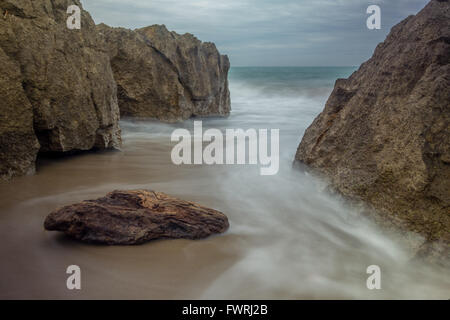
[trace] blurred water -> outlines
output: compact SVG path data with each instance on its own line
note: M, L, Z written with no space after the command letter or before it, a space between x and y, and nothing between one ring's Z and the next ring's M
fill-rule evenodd
M37 175L17 179L10 183L0 183L0 298L149 298L214 299L269 298L276 299L319 298L356 299L449 298L450 281L448 270L410 260L410 252L392 235L383 232L340 199L325 192L325 183L305 174L292 169L292 161L303 132L322 109L337 77L348 77L355 68L232 68L230 75L230 89L232 93L232 115L227 119L203 119L204 128L280 129L280 172L274 176L259 176L259 167L250 165L194 166L174 166L170 159L171 147L170 136L173 130L180 127L192 130L194 119L181 124L165 124L149 121L122 121L124 146L121 152L90 153L61 159L40 159ZM161 191L223 211L230 219L230 229L226 234L199 241L177 240L157 241L140 246L114 247L85 245L43 230L42 224L46 215L58 206L101 196L113 189L147 188ZM71 264L80 265L82 272L82 291L75 292L67 291L65 268ZM381 266L382 290L368 290L366 286L366 268L373 264Z

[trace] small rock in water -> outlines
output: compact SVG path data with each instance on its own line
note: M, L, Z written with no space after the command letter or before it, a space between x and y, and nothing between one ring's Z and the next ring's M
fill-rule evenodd
M166 238L198 239L207 237L213 234L225 232L229 226L227 217L221 212L201 206L195 203L174 198L163 193L146 190L131 190L129 191L114 191L99 199L84 201L55 210L47 216L44 225L45 229L51 231L61 231L71 237L85 242L115 245L125 245L140 244L152 240Z

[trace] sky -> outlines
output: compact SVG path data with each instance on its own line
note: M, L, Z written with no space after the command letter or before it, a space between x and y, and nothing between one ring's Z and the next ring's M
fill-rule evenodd
M377 44L383 41L393 26L411 14L415 14L427 4L427 0L263 0L82 0L83 7L88 10L96 23L105 23L111 26L133 29L155 24L164 24L169 29L182 34L188 32L193 34L202 41L214 42L221 53L229 56L232 66L357 66L370 58ZM378 5L381 10L381 30L369 30L366 25L366 21L369 16L366 12L369 5Z

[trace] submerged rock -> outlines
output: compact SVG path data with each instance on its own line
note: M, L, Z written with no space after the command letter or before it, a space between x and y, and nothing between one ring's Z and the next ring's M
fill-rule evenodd
M0 0L0 60L2 67L0 78L1 105L0 118L0 176L4 178L33 172L38 151L47 152L63 152L120 147L119 112L116 87L108 56L102 47L94 22L86 11L81 11L82 30L68 30L66 23L68 6L75 4L82 8L79 0L44 0L24 1Z
M221 212L201 206L192 202L180 200L159 192L143 190L134 190L130 191L114 191L99 199L86 201L61 208L49 214L44 223L45 229L51 231L61 231L73 238L90 243L100 243L112 245L125 245L140 244L152 240L166 238L198 239L207 237L213 234L225 232L229 226L227 217Z
M132 31L124 28L112 28L103 24L99 24L98 29L108 50L114 75L117 82L120 111L122 116L150 118L171 122L181 121L194 116L227 116L230 112L230 95L228 85L228 73L230 65L227 56L220 55L214 44L202 42L190 34L180 35L174 32L170 32L163 26L156 25Z
M404 20L393 28L385 41L377 46L372 58L366 62L348 79L339 79L323 111L306 131L295 157L296 161L303 163L329 178L333 186L346 196L365 200L376 209L381 216L397 225L424 235L428 243L439 242L444 244L448 253L450 238L450 44L450 1L432 0L421 12ZM422 247L421 252L428 251Z

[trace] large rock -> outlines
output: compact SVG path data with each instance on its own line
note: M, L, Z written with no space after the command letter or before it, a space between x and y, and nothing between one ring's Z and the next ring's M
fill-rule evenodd
M122 28L111 28L103 24L98 26L98 30L103 37L107 49L111 58L111 66L118 85L118 95L121 115L125 117L133 117L152 118L167 121L180 121L191 117L194 107L190 94L184 86L180 83L177 69L161 54L148 44L148 40L143 36L133 31Z
M140 244L152 240L163 238L173 238L196 239L204 238L213 234L225 232L229 226L227 217L221 212L201 206L195 203L174 198L163 193L144 190L133 190L131 191L114 191L99 199L86 201L61 208L49 214L44 223L45 229L52 231L61 231L73 238L90 243L100 243L112 245L123 245Z
M170 32L163 26L153 26L132 31L124 28L112 28L101 23L98 29L103 38L110 55L112 67L118 86L119 105L122 116L153 118L170 122L182 121L193 116L227 116L230 112L230 95L228 87L228 71L230 66L228 58L220 55L213 43L203 43L190 34L180 35L174 32Z
M193 116L213 116L228 115L230 112L230 95L228 85L228 73L230 66L229 58L225 55L220 55L214 43L208 42L203 43L191 34L187 33L183 35L168 31L164 25L155 25L136 30L138 33L142 34L150 40L153 47L166 56L177 69L179 73L179 78L184 87L190 92L194 107Z
M66 24L68 7L74 4L81 7L79 0L0 0L0 60L2 64L2 73L0 77L0 90L2 94L2 103L0 123L0 156L3 160L0 165L0 176L7 177L34 171L34 160L38 151L47 152L63 152L118 147L120 143L119 114L116 87L108 56L102 46L94 23L87 11L82 11L81 20L82 25L81 30L69 30ZM36 143L37 137L40 147Z
M2 48L0 48L0 63L2 67L0 74L0 97L1 101L0 114L0 176L4 178L9 178L15 175L22 175L34 173L36 155L39 149L39 144L35 135L33 127L33 112L32 107L22 87L22 79L19 65L5 54Z
M307 130L296 154L296 160L307 165L330 179L333 186L345 195L365 200L379 211L381 215L398 225L420 233L430 242L438 240L444 243L448 252L450 236L450 16L450 2L433 0L418 15L409 17L394 27L384 42L378 45L372 58L366 62L349 79L339 79L323 111Z

